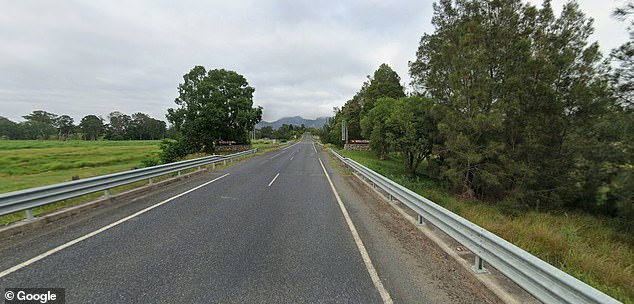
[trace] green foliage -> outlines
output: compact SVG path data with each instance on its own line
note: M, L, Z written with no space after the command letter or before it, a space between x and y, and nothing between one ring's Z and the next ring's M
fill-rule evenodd
M55 133L54 123L58 116L55 114L40 110L36 110L30 114L22 117L27 120L20 125L24 134L22 138L29 139L47 139Z
M295 127L291 124L284 124L274 132L273 133L273 138L278 139L284 141L286 141L290 139L295 136Z
M387 131L387 124L389 119L392 114L393 106L397 101L392 98L386 97L378 100L375 105L361 120L361 127L363 136L370 140L370 147L377 155L380 159L384 159L385 155L390 151L390 144L386 135Z
M220 140L231 140L243 143L249 143L248 132L253 129L254 125L261 120L262 107L253 108L253 98L254 88L248 85L247 80L241 75L233 71L228 71L223 69L207 70L202 66L196 66L188 73L183 76L184 82L178 85L179 96L174 102L181 107L168 109L167 117L177 131L182 134L181 145L189 145L188 149L174 148L174 151L202 151L208 153L213 153L216 142ZM172 153L166 153L166 157Z
M174 162L190 154L195 153L200 151L195 149L195 145L188 143L186 138L181 138L178 140L162 140L160 146L161 151L159 157L162 163L169 163Z
M565 206L574 208L597 209L596 199L601 188L609 184L613 174L609 169L615 164L604 161L614 150L609 148L609 141L598 132L597 126L613 111L613 102L597 45L587 43L593 25L574 2L565 5L561 15L556 18L548 1L539 9L518 0L487 1L483 0L447 1L436 4L433 22L437 31L422 37L415 61L409 64L412 79L420 94L428 95L442 108L443 116L439 123L440 134L446 139L435 151L440 161L440 176L466 197L512 198L536 208L559 208Z
M349 157L457 214L475 223L598 289L625 303L634 303L634 270L631 266L634 261L634 238L631 233L618 228L617 219L579 212L555 212L549 213L529 211L527 206L519 204L511 198L499 201L498 205L476 200L462 200L453 196L436 180L418 175L414 178L409 177L405 168L394 154L387 154L385 160L380 160L372 152L340 150L341 155Z
M363 98L361 103L363 114L368 113L375 105L378 100L384 97L397 99L405 97L404 89L400 82L400 77L388 64L382 63L374 73L372 78L369 79L369 83L362 92Z
M79 126L82 131L85 140L98 140L100 136L103 132L104 128L103 120L101 118L94 115L88 115L81 119Z
M348 132L348 138L352 140L366 138L371 135L371 131L364 135L362 128L362 120L370 111L375 105L378 100L382 98L390 98L397 99L405 96L404 90L400 82L400 78L396 72L391 69L388 64L381 64L371 77L365 82L357 93L349 100L344 105L341 109L335 108L335 116L327 122L319 134L318 134L324 143L331 143L339 147L343 147L342 135L341 133L342 123L345 119Z
M406 165L408 174L413 177L418 167L424 160L428 160L431 156L435 145L441 143L441 136L438 129L438 123L440 116L436 105L429 99L422 97L410 97L401 99L393 103L393 107L390 115L386 122L386 133L387 141L396 151L400 152Z
M151 157L153 158L147 158L142 160L141 162L141 166L144 167L152 167L161 164L161 161L157 158Z
M74 133L75 127L74 123L74 119L67 115L61 115L55 119L54 124L58 131L58 140L68 140L70 136Z
M0 139L16 139L20 138L20 133L18 124L4 117L0 116Z
M260 129L260 138L273 138L273 128L270 126L265 126Z
M161 139L166 136L167 128L165 122L155 119L144 113L135 113L130 116L115 110L108 115L109 123L105 127L105 133L104 138L111 140L150 140Z

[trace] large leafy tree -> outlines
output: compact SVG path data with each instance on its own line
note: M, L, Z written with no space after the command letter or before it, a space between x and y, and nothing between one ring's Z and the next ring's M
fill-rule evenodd
M114 111L108 114L108 119L109 123L106 127L106 131L105 138L111 140L117 140L130 139L131 136L128 136L128 133L132 119L129 115L123 113L118 111Z
M56 129L54 125L58 115L45 111L41 110L37 110L29 114L22 117L26 120L22 125L29 139L49 139L50 136L56 134Z
M370 111L378 100L382 98L386 98L397 99L405 96L404 89L400 83L400 77L388 64L381 64L378 69L374 72L372 77L368 76L368 79L351 99L347 101L341 109L335 108L335 117L325 125L327 132L322 139L339 146L343 145L341 138L341 133L342 121L346 121L349 139L354 139L369 138L371 131L365 133L362 129L362 120Z
M373 108L375 104L380 98L387 97L395 99L405 97L404 89L400 82L400 77L388 64L382 63L370 79L367 88L362 92L363 96L363 100L360 103L363 108L363 112L364 114L368 112Z
M103 119L94 115L88 115L83 117L79 125L82 131L85 140L98 140L104 129Z
M363 136L370 140L370 149L375 152L380 159L384 159L389 151L391 146L386 133L388 129L387 126L388 120L392 114L396 100L388 97L385 97L378 100L375 105L361 120L361 127Z
M58 132L58 139L61 140L67 140L69 136L73 133L75 129L74 120L73 118L67 115L62 115L54 119L54 126L57 128Z
M599 147L603 142L593 127L608 113L611 102L608 87L600 64L601 58L597 44L589 44L588 39L592 31L592 20L585 17L574 1L565 5L560 16L556 18L548 0L540 9L519 0L501 0L497 1L475 0L461 1L443 0L434 5L435 13L432 21L436 28L435 32L422 37L415 61L410 64L410 72L415 86L420 94L426 95L442 106L444 115L439 124L439 128L446 141L437 151L444 163L443 176L466 196L487 196L500 197L511 195L518 200L539 207L544 206L555 207L567 203L578 204L595 196L600 186L609 176L596 180L584 164L597 165L587 147Z
M180 107L168 109L167 118L177 131L183 135L181 142L192 151L203 151L209 153L213 153L217 140L232 140L244 143L249 142L248 132L253 129L254 125L261 120L262 107L253 108L253 101L254 88L250 86L244 77L236 72L223 69L206 70L203 66L196 66L188 73L183 76L183 82L178 87L179 95L174 102Z
M7 118L0 116L0 138L5 139L19 139L21 134L20 135L19 125L16 123L12 121Z
M441 142L441 136L438 127L439 112L434 108L438 107L429 99L424 97L410 97L406 98L402 98L392 104L392 110L385 123L387 141L393 146L395 150L401 153L409 175L414 176L417 169L424 160L428 160L431 156L435 145Z

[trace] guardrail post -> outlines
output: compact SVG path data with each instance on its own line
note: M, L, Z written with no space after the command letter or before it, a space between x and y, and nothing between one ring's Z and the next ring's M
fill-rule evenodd
M148 181L148 183L149 185L153 184L153 178L149 178Z
M226 167L227 164L227 162L226 158L223 162L223 163Z
M104 191L104 198L107 199L111 198L112 195L110 189L108 189Z
M34 218L33 214L32 209L27 209L26 211L25 209L26 216L26 220L30 221L34 219Z
M177 176L181 176L181 172L180 169L177 173Z
M212 162L211 165L212 172L213 171L215 170L215 162Z
M488 272L484 267L484 261L480 256L476 255L475 254L475 258L474 265L470 268L476 273L488 273Z
M419 225L423 225L425 224L424 219L422 215L418 214L417 220L417 224Z
M200 171L201 170L201 166L198 166L197 169L197 171Z

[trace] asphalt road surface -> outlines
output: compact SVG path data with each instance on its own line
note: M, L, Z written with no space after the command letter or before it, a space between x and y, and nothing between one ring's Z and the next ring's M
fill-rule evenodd
M101 208L88 214L62 220L37 230L0 242L0 288L29 287L66 288L66 303L378 303L392 302L423 303L456 302L471 303L496 302L495 298L469 278L470 274L453 263L438 249L409 229L360 184L337 168L327 154L317 149L308 135L301 141L282 149L162 190L121 205Z

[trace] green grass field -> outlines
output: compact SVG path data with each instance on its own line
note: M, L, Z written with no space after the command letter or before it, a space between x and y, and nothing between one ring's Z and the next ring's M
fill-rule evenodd
M72 180L72 176L77 176L81 179L143 167L143 160L157 159L160 151L160 141L47 141L25 140L0 140L0 193L4 193L14 191L64 182ZM104 193L99 192L36 208L32 211L35 216L69 206L98 198ZM253 147L258 147L261 153L285 146L287 143L273 143L269 140L259 140L253 142ZM25 216L24 212L19 212L0 217L0 225L6 224L21 220ZM140 182L134 184L122 186L112 190L114 194L146 183ZM187 159L206 156L202 154L189 155Z
M594 216L586 213L547 213L531 212L515 217L504 215L494 204L477 201L463 201L450 194L433 180L419 176L414 179L407 177L404 164L394 157L381 161L370 152L339 150L341 154L352 159L414 191L455 213L475 223L600 290L625 303L634 303L634 236L621 232L610 218Z
M141 161L158 156L160 141L21 141L11 141L0 141L0 193L8 192L35 187L48 185L72 180L73 175L84 178L129 170L135 167L141 167Z

